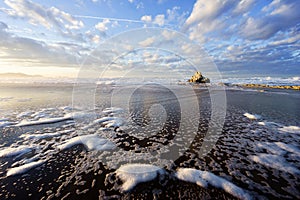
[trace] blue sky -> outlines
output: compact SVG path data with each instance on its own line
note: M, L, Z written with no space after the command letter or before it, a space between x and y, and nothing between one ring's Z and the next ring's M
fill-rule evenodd
M41 0L37 1L23 0L5 0L0 2L0 73L11 72L19 72L31 74L40 74L48 76L76 76L78 70L87 57L106 41L118 34L139 28L154 27L176 31L183 34L192 41L200 45L211 58L224 76L246 76L250 74L258 76L299 76L300 72L300 11L300 0L267 0L263 1L247 0L200 0L196 1L170 0L122 0L118 1L110 0L72 0L68 1L56 0ZM170 59L172 55L152 50L147 52L143 51L132 56L124 57L118 65L141 64L146 62L159 64L164 56L164 63L174 69L181 59ZM158 36L149 35L149 39L158 40ZM132 35L128 34L123 40L130 40ZM122 65L118 69L124 69Z

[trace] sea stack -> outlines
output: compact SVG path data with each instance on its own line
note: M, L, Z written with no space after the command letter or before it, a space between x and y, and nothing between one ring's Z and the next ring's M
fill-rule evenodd
M198 71L191 77L192 78L188 80L188 82L193 83L210 83L210 79L205 77L201 74L202 73Z

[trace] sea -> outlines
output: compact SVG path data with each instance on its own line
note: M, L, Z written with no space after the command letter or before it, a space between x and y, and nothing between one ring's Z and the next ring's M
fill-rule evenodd
M173 80L163 80L157 79L145 80L131 79L123 80L110 78L95 80L51 79L30 80L26 79L0 80L0 199L300 199L300 92L296 90L243 88L234 86L225 86L217 83L252 83L282 85L300 85L299 77L281 78L255 77L253 78L230 78L212 81L210 85L195 85Z

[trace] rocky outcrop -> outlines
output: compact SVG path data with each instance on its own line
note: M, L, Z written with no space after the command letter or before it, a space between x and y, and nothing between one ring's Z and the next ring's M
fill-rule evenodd
M202 75L201 72L197 71L191 78L191 79L188 80L188 82L193 83L210 83L210 79L207 78Z

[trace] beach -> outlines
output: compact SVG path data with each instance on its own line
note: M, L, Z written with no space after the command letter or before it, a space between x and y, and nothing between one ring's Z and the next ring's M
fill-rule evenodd
M0 89L1 99L0 138L0 198L15 199L133 199L300 199L300 143L300 95L298 90L275 89L269 88L263 91L259 88L221 87L208 88L204 86L151 83L136 85L121 85L108 82L99 83L92 92L95 99L91 103L88 95L77 98L73 84L1 84Z

